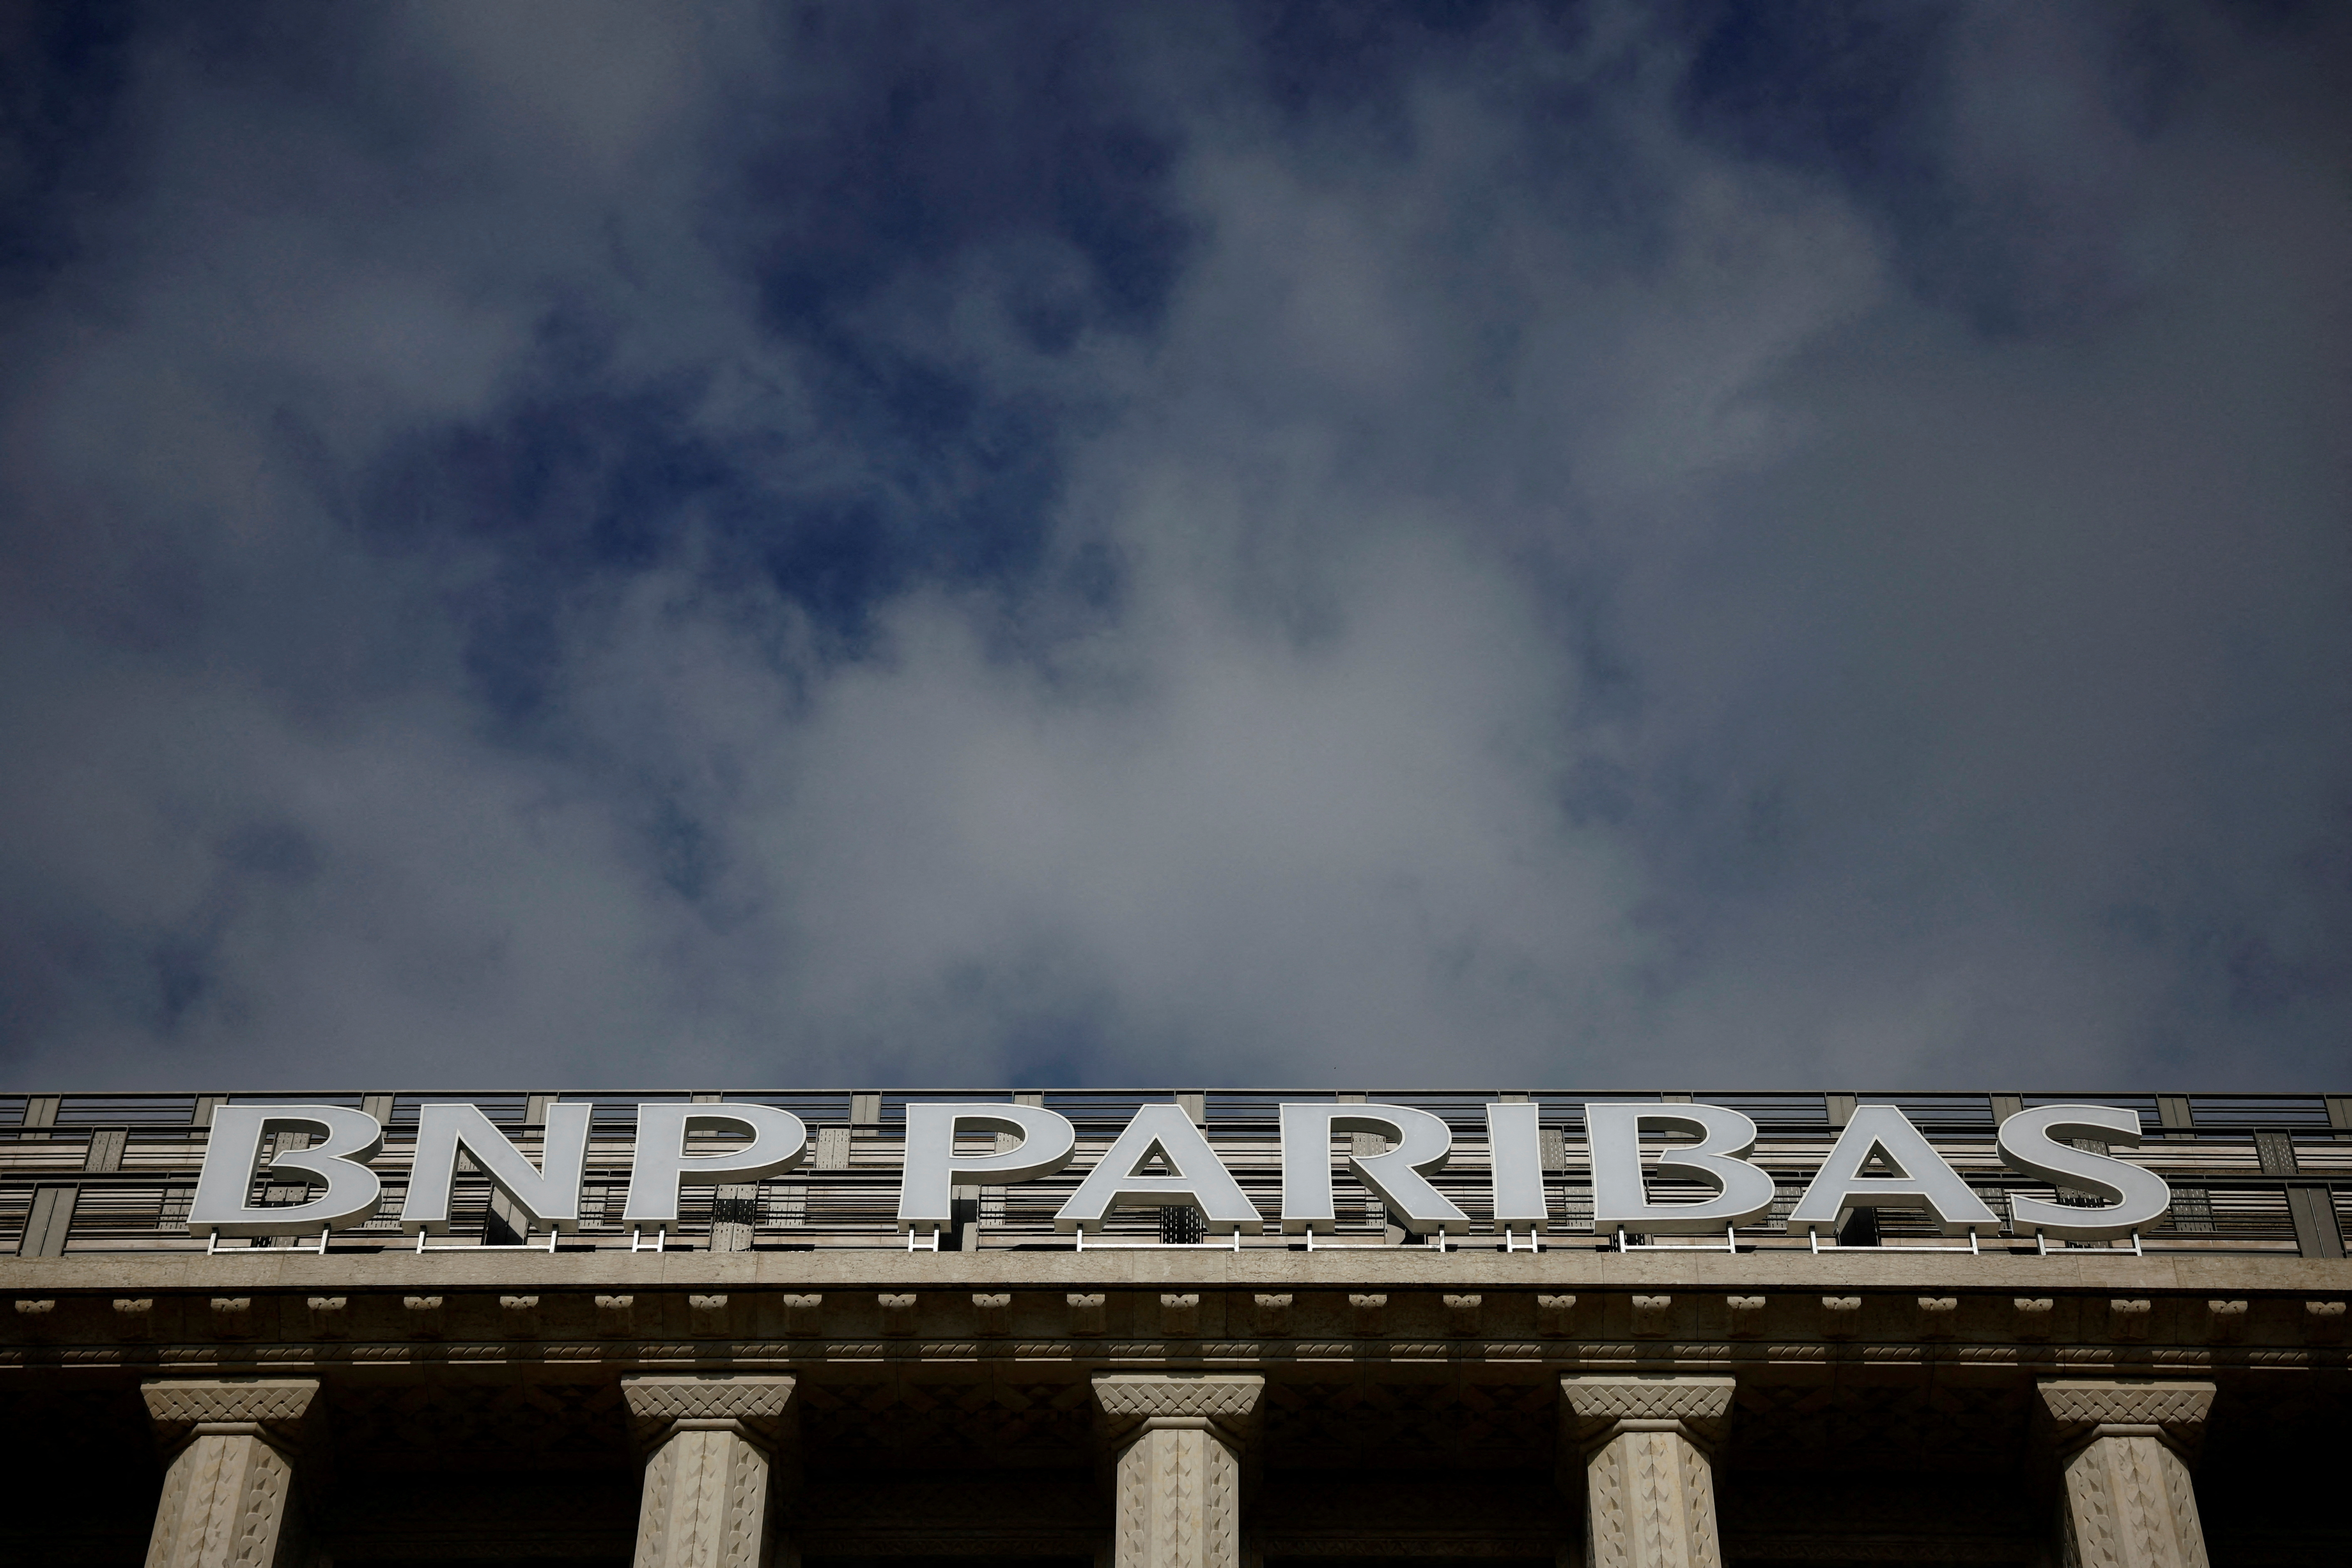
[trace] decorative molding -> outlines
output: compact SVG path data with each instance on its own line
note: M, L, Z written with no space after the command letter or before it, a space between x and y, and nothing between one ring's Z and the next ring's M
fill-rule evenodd
M680 1421L730 1420L750 1424L773 1423L787 1415L798 1381L789 1374L725 1374L707 1376L648 1373L623 1377L621 1384L622 1397L634 1424L656 1430Z
M320 1383L311 1379L253 1379L222 1380L169 1380L142 1384L141 1394L152 1420L161 1426L189 1426L210 1423L267 1424L290 1426L304 1419L319 1394Z
M2055 1380L2039 1383L2037 1392L2044 1408L2062 1433L2113 1425L2161 1427L2171 1436L2182 1437L2206 1423L2217 1388L2209 1382L2132 1382Z
M2304 1301L2304 1324L2306 1340L2315 1343L2333 1345L2343 1340L2347 1317L2347 1302L2342 1300L2316 1300Z
M2205 1333L2210 1342L2220 1343L2235 1343L2242 1340L2249 1313L2249 1302L2243 1299L2209 1299L2205 1303Z
M1230 1423L1246 1422L1256 1415L1265 1392L1265 1379L1256 1374L1220 1373L1192 1375L1143 1372L1097 1373L1091 1381L1096 1401L1106 1415L1117 1420L1141 1420L1156 1418L1198 1418Z
M1653 1376L1638 1375L1570 1375L1559 1380L1574 1439L1588 1448L1638 1423L1644 1427L1673 1423L1685 1435L1711 1444L1720 1439L1731 1415L1738 1381L1728 1376Z
M1199 1332L1201 1311L1201 1296L1196 1292L1160 1292L1158 1299L1160 1330L1163 1336L1173 1338L1192 1338Z

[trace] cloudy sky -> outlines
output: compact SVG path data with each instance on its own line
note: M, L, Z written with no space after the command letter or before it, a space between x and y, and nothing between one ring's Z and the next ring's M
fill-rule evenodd
M2352 1048L2352 10L2336 4L1139 3L24 4L0 6L0 1065L20 1088L1233 1084L1332 1087L2345 1088Z

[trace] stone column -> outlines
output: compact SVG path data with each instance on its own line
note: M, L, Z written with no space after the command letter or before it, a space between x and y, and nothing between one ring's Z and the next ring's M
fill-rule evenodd
M171 1453L145 1568L292 1568L302 1561L299 1518L293 1495L299 1429L319 1390L315 1380L257 1379L152 1381L142 1385L143 1402Z
M798 1561L781 1531L773 1492L775 1459L796 1379L789 1375L644 1375L624 1377L623 1393L639 1447L646 1453L634 1568L762 1568Z
M2038 1392L2056 1433L2063 1484L2063 1549L2065 1568L2206 1568L2208 1560L2187 1458L2200 1433L2216 1389L2213 1384L2061 1380L2040 1383Z
M1582 1457L1586 1496L1585 1568L1722 1568L1709 1456L1730 1418L1736 1380L1729 1377L1620 1375L1563 1376L1567 1443Z
M1117 1451L1114 1568L1240 1568L1240 1452L1258 1409L1265 1380L1251 1374L1179 1375L1146 1373L1096 1373L1092 1388Z

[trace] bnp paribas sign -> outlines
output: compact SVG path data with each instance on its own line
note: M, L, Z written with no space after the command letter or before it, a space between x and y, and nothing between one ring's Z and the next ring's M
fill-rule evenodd
M255 1237L358 1226L376 1215L385 1194L371 1162L384 1146L385 1126L367 1111L326 1103L219 1106L187 1225L198 1236ZM1750 1160L1759 1130L1738 1110L1708 1104L1604 1102L1582 1106L1595 1231L1715 1233L1762 1221L1774 1207L1775 1179ZM1475 1217L1430 1182L1455 1155L1448 1121L1412 1105L1323 1101L1279 1104L1280 1230L1309 1237L1336 1229L1335 1141L1350 1137L1344 1168L1381 1200L1392 1223L1422 1237L1468 1232ZM2000 1122L1996 1151L2009 1169L2088 1197L2062 1205L2012 1193L2008 1223L2015 1235L2084 1241L2114 1239L2150 1226L2169 1209L2170 1190L2156 1173L2102 1151L2139 1141L2137 1111L2095 1103L2025 1109ZM548 1106L536 1163L473 1102L426 1103L419 1108L399 1224L418 1236L446 1230L460 1152L537 1226L562 1233L578 1228L593 1106L557 1100ZM954 1190L1020 1184L1056 1175L1074 1164L1079 1142L1074 1122L1053 1110L1020 1102L908 1102L896 1216L902 1232L934 1236L952 1223ZM622 1225L652 1228L677 1225L684 1185L752 1183L801 1167L811 1143L802 1118L764 1103L649 1101L636 1105ZM1857 1106L1784 1221L1792 1234L1833 1233L1848 1210L1888 1206L1927 1211L1948 1236L1999 1234L2001 1220L1895 1105ZM1184 1107L1173 1103L1144 1103L1080 1178L1055 1216L1061 1232L1097 1233L1120 1207L1188 1205L1218 1235L1263 1232L1268 1223ZM1543 1142L1538 1104L1511 1100L1485 1105L1486 1219L1497 1230L1548 1227ZM257 1176L318 1190L297 1205L252 1203Z

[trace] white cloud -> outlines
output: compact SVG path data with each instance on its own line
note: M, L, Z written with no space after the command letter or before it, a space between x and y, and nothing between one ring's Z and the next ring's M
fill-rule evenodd
M0 436L13 478L0 900L19 1072L96 1081L996 1081L1040 1071L1160 1082L1716 1084L2085 1081L2158 1070L2226 1047L2249 1081L2324 1064L2345 1013L2344 471L2347 215L2303 78L2225 37L2165 129L2128 124L2096 81L2113 40L2074 35L2061 51L1978 29L1954 56L1946 150L2041 323L2000 337L1911 287L1901 226L1829 173L1761 164L1690 134L1675 105L1682 51L1628 10L1571 48L1521 29L1416 68L1392 127L1277 114L1207 33L1138 102L1183 132L1173 186L1196 236L1165 321L1139 339L1096 329L1057 355L1024 336L1019 310L1084 292L1086 262L1064 239L1003 232L907 264L847 319L856 332L1061 418L1066 484L1035 574L1007 584L910 576L852 648L749 576L715 502L676 498L696 547L547 594L542 702L518 726L480 700L459 605L501 592L501 519L435 514L418 542L377 516L385 474L421 440L580 390L671 395L785 528L797 495L898 480L763 320L721 171L746 115L801 150L849 89L734 12L457 7L406 11L332 98L214 78L159 58L142 104L153 143L100 270L22 330ZM543 349L555 319L598 340L565 384ZM505 492L459 475L414 505L495 508ZM2064 210L2049 247L2016 215Z

